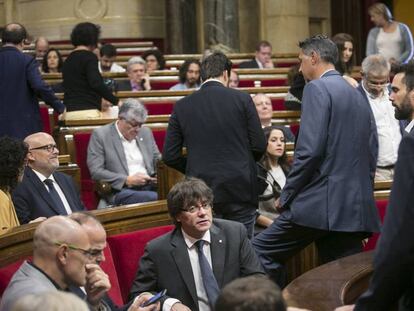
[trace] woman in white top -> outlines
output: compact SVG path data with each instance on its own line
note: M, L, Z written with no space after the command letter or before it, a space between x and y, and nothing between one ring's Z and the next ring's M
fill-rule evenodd
M368 35L367 42L366 55L379 54L383 55L390 63L405 63L412 59L414 53L412 36L410 30L407 25L393 20L393 18L387 6L382 3L376 3L369 7L368 12L372 22L377 26L371 29Z
M275 202L286 182L286 177L289 170L289 165L287 159L284 127L280 126L270 126L263 129L268 143L266 152L261 160L258 164L259 174L259 179L262 181L266 181L267 186L262 195L259 196L259 204L258 215L255 223L260 227L268 227L279 214L276 210L275 206Z

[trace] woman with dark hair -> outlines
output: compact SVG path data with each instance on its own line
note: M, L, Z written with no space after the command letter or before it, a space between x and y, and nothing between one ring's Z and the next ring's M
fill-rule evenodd
M0 234L6 233L9 229L20 225L16 213L10 194L11 192L21 180L23 176L25 162L28 151L28 148L26 144L18 140L5 136L0 138Z
M146 62L146 66L147 72L151 72L155 70L161 70L165 69L165 60L161 52L157 49L151 49L153 50L149 50L145 51L142 55L142 57Z
M331 39L336 45L338 49L338 60L335 64L335 68L344 78L348 82L353 86L356 87L358 86L358 82L354 79L351 76L353 64L353 49L354 51L353 42L353 37L346 33L338 33Z
M286 182L286 177L290 167L287 159L285 137L285 129L281 126L270 126L263 129L267 142L267 148L262 160L258 163L259 177L261 183L266 182L266 188L261 196L259 196L259 204L258 215L256 220L256 224L261 227L268 227L278 215L275 206L275 202Z
M63 59L60 53L57 49L53 48L52 48L47 51L43 58L42 65L42 73L57 73L62 72L63 64Z
M104 83L98 69L98 57L92 52L97 48L100 32L99 26L89 22L85 22L76 25L72 31L71 36L71 41L75 48L70 54L64 63L62 72L63 76L64 101L67 111L64 119L85 119L100 118L102 115L101 111L106 111L111 104L118 105L118 100ZM103 98L108 101L102 101Z

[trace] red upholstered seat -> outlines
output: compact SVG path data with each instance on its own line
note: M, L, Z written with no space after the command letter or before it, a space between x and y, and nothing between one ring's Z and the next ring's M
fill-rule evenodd
M167 90L169 89L176 84L179 83L178 77L176 80L160 81L153 80L150 82L152 91L153 90Z
M174 228L172 225L139 230L131 233L122 234L109 237L107 240L111 250L119 282L122 295L124 302L127 302L129 292L139 266L140 257L143 255L146 244L153 239L170 231Z
M157 145L160 152L162 153L165 139L166 135L166 128L164 129L152 129L152 132L154 136L154 139Z
M151 115L155 115L170 114L172 113L175 102L171 101L171 102L166 101L168 102L146 102L145 105L148 111L148 114Z
M295 136L296 138L299 132L300 125L298 124L292 124L291 123L290 128L292 132Z
M87 166L87 152L88 144L92 133L83 132L74 134L74 142L76 150L76 162L80 168L81 176L81 198L87 209L90 210L96 209L98 202L98 197L94 190L95 182L91 178L89 170Z
M18 261L13 263L2 268L0 268L0 297L1 297L11 279L13 275L19 268L24 261L25 260L20 260Z
M261 80L261 87L284 86L286 86L287 82L287 79L285 78L278 78L276 79ZM247 79L249 80L240 80L239 85L239 87L253 87L255 86L254 81L256 80L252 79Z
M45 132L51 135L52 135L52 128L50 123L49 114L49 107L44 105L41 105L40 108L40 114L42 122L43 128L43 132Z
M385 216L388 204L388 200L384 199L382 200L377 200L376 203L379 214L381 221L381 223L383 223ZM368 241L364 247L365 252L366 251L375 249L377 243L380 235L380 233L374 233L368 240Z
M124 305L122 297L119 283L112 255L110 248L111 247L106 247L104 250L105 261L102 262L101 265L102 270L107 274L108 274L111 285L111 288L108 293L109 296L116 305L120 306Z
M271 98L272 106L273 110L275 111L286 110L285 106L284 105L284 98L273 98L272 100Z

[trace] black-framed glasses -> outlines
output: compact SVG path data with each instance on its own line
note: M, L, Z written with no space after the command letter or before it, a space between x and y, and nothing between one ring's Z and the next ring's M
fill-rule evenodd
M33 148L30 148L29 151L36 150L45 150L49 152L53 152L56 148L57 150L57 145L55 144L48 144L46 145L45 145Z
M89 249L87 250L84 249L76 246L72 244L70 244L63 242L55 241L53 244L60 247L61 246L65 246L69 248L71 250L77 251L81 253L85 256L90 260L95 258L97 256L96 253L98 253L94 250Z
M202 209L201 208L205 210L206 211L210 210L212 206L211 207L211 203L204 203L196 205L189 206L191 207L180 209L183 211L188 212L192 214L197 212Z

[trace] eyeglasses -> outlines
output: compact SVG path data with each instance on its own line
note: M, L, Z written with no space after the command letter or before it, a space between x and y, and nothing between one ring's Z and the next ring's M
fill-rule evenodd
M97 251L95 250L90 250L92 249L87 250L80 248L74 245L62 242L57 241L53 243L53 244L60 247L61 246L65 246L72 250L77 251L81 253L90 260L95 258L97 255Z
M36 150L45 150L49 152L53 152L56 148L57 150L57 145L55 144L47 144L42 146L29 149L29 151Z
M373 87L379 87L384 88L389 84L389 80L383 81L372 81L367 79L365 80L368 86Z
M143 124L143 122L137 122L129 121L123 118L121 119L124 120L130 127L135 128L141 128Z
M210 210L212 206L211 207L211 203L202 203L202 204L195 206L194 205L189 207L185 209L180 209L183 211L188 212L192 214L197 212L201 210L201 208L205 210L206 211Z

